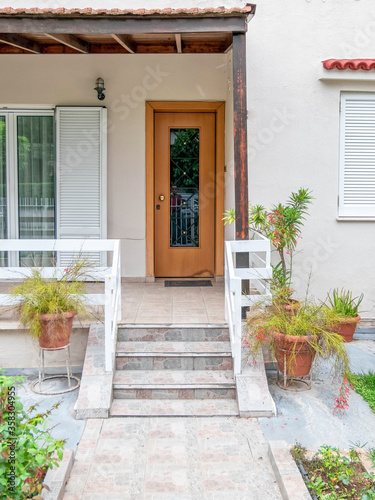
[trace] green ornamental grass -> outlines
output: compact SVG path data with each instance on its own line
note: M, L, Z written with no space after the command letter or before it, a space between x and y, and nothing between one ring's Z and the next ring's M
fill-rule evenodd
M375 413L375 372L370 372L367 374L351 374L349 378L357 393L359 393L363 398L369 405Z
M342 289L339 291L338 289L334 289L332 293L332 298L328 293L328 300L330 304L331 308L337 315L345 317L357 317L359 307L363 299L363 293L358 297L353 298L352 292Z

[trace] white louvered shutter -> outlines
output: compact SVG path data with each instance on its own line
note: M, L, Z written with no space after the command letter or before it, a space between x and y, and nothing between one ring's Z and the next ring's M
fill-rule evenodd
M106 109L99 107L56 107L56 118L57 194L57 206L56 217L58 238L90 238L95 239L106 238L106 157L107 153L106 142L107 123L106 118ZM87 254L94 265L106 265L105 254ZM67 253L61 253L59 265L63 266L68 264L74 256Z
M361 93L343 93L341 99L340 183L339 216L358 218L375 217L375 94Z

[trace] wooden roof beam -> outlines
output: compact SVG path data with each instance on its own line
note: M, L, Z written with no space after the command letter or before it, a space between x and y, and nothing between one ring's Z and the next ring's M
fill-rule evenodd
M175 34L175 38L176 44L177 53L182 53L182 38L181 34Z
M48 33L47 35L60 43L78 51L78 52L86 54L90 52L90 44L80 39L73 35L67 34L56 34Z
M0 42L7 44L32 53L37 54L41 53L41 46L36 42L27 38L14 33L0 33Z
M69 34L124 34L157 33L161 34L223 32L246 33L248 16L202 17L184 17L178 18L174 17L152 18L146 17L142 18L115 16L109 17L101 16L97 17L91 16L87 17L59 16L52 17L42 16L0 16L0 32L7 33L20 33Z
M136 51L136 45L132 39L128 36L123 34L111 34L112 37L124 48L130 53L135 53Z

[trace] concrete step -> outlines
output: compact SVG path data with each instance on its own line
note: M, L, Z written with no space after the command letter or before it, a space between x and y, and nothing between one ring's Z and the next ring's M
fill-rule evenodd
M236 401L232 399L189 400L136 400L114 399L110 411L110 417L151 417L156 416L171 417L175 417L179 416L184 417L189 416L193 417L198 416L204 417L221 416L239 416L238 407Z
M230 342L118 342L116 352L116 369L121 370L229 370L233 368Z
M227 325L223 324L211 325L150 325L120 324L118 328L118 341L136 341L134 342L145 341L151 342L158 341L187 342L206 342L229 341L229 331Z
M188 400L197 399L235 399L236 395L236 385L232 371L188 371L180 370L176 371L168 370L154 370L146 371L137 370L133 371L125 370L115 372L113 388L115 399L184 399Z

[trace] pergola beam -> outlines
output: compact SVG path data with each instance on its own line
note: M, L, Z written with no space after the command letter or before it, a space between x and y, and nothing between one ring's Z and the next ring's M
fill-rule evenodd
M234 162L235 184L235 202L236 220L235 224L236 236L236 240L243 240L249 238L248 212L248 166L247 143L247 104L246 81L246 38L245 34L233 33L233 102L234 124Z
M177 53L182 53L182 39L181 34L175 34L175 38L176 44Z
M37 15L31 16L0 16L0 33L26 33L59 34L88 34L92 33L103 34L127 34L152 33L164 34L222 32L246 33L247 23L248 16L196 17L174 17L176 16L154 18L145 16L140 18L117 16L107 17L101 16L96 18L83 16L77 17L70 16L44 17Z
M36 42L25 37L18 35L14 33L0 33L0 42L7 44L32 53L37 54L41 53L41 46Z
M87 54L90 50L90 44L80 39L73 35L67 34L60 34L48 33L48 36L61 43L62 44L67 46L78 51L78 52Z
M129 38L131 37L121 34L111 34L112 37L124 48L130 53L135 53L136 51L136 44Z

